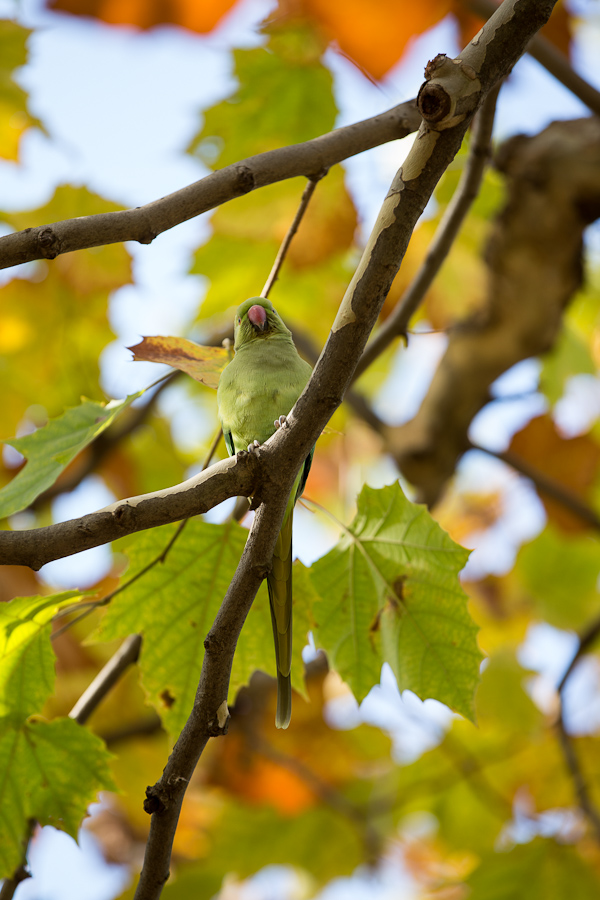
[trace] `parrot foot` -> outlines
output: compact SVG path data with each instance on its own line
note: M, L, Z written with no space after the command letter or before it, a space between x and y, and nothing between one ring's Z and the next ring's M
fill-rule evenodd
M248 452L251 453L256 449L260 447L260 445L259 441L255 439L253 442L248 445Z
M274 424L276 429L278 429L286 425L287 425L287 416L283 415L281 415L278 419L274 420Z

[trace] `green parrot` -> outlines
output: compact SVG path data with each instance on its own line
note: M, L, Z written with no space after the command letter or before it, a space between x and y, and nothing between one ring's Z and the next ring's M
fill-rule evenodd
M269 300L255 296L242 303L236 313L234 322L235 356L221 373L217 394L219 416L229 456L266 441L285 420L311 376L312 367L299 356L289 331ZM272 569L267 580L276 656L278 692L276 722L277 728L287 728L291 715L292 593L292 525L294 504L303 492L313 457L314 447L300 471L292 489L274 551Z

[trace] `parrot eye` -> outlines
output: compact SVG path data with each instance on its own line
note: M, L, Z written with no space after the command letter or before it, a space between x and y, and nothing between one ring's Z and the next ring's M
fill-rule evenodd
M240 318L238 315L237 320L238 325L241 324L241 316Z

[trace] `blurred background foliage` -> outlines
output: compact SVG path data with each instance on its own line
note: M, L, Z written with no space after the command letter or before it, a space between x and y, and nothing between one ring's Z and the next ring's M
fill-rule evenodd
M544 356L520 364L492 386L489 403L472 422L470 439L496 456L506 451L568 492L559 500L498 458L475 449L465 454L431 513L455 541L475 551L462 576L485 660L476 699L476 725L397 688L389 668L359 709L348 687L311 645L305 650L306 686L298 682L290 731L274 732L274 681L245 665L243 641L234 671L235 703L228 737L211 742L186 795L166 898L344 896L503 900L522 896L596 898L600 893L600 663L592 641L560 694L556 689L579 645L576 635L598 631L598 550L599 432L600 283L597 230L586 235L583 282L565 309L560 336ZM354 70L348 84L381 82L427 29L449 20L461 46L481 26L466 4L455 0L331 4L325 0L279 0L252 20L252 37L231 50L230 92L201 110L181 150L206 168L222 167L256 153L315 137L339 124L340 71L331 62L334 48ZM9 271L0 290L1 438L27 435L84 398L106 400L116 339L125 360L123 332L148 333L126 304L127 290L140 276L136 249L112 244ZM116 785L84 825L121 879L101 896L134 896L128 883L139 867L150 821L141 806L145 787L156 780L186 712L161 691L165 646L161 639L161 616L169 620L153 577L59 636L55 642L57 682L43 712L48 719L65 715L125 635L136 629L136 604L156 604L156 629L141 687L135 670L128 672L93 715L89 725L113 752L112 777ZM177 483L199 469L217 427L214 391L183 376L140 399L67 466L50 492L3 524L9 529L42 525L127 497ZM451 331L487 313L486 245L508 196L505 175L491 167L447 260L411 322L407 345L397 339L357 381L356 388L387 426L400 426L415 415ZM299 178L248 194L205 217L211 223L187 242L191 289L177 334L207 343L226 335L237 303L260 292L305 187ZM365 240L369 207L384 197L362 201L349 167L336 167L320 182L270 298L303 346L322 347ZM349 525L363 483L380 488L401 478L386 441L345 403L320 440L305 495ZM0 577L1 600L78 586L106 595L167 543L161 531L130 537L76 569L3 567ZM206 36L240 11L229 1L163 3L68 0L53 3L43 22L61 24L65 15L97 18L96 29L153 29L167 24ZM18 10L0 23L0 155L15 164L30 132L49 128L30 111L26 90L27 48L34 30L21 26ZM0 215L6 231L123 208L84 183L58 184L51 199L38 209L5 209ZM385 320L415 276L468 158L464 148L446 173L415 235L382 314ZM597 12L581 4L559 3L544 33L565 54L585 28L598 44ZM297 548L307 566L335 543L340 529L312 507L298 513ZM261 593L244 632L250 659L272 667L270 636L258 621L267 603ZM296 564L296 635L311 633L311 582L303 566ZM24 462L7 444L0 463L0 485L10 482ZM122 375L119 399L159 376L144 363L141 376ZM182 585L192 600L212 574L199 571ZM216 579L201 640L226 584ZM245 540L239 528L227 546L234 565ZM184 556L200 537L190 527L177 552ZM522 75L517 88L533 104ZM569 496L593 513L586 520ZM189 703L195 685L180 686ZM15 896L33 896L25 882ZM221 523L230 509L207 517ZM395 165L406 150L394 147Z

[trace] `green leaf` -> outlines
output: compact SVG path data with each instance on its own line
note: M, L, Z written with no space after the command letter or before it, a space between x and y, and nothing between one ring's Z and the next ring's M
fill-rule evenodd
M548 840L538 838L529 844L518 846L507 853L498 853L488 856L467 880L470 900L521 900L525 896L530 900L564 900L567 896L579 900L596 900L600 894L600 880L595 873L571 847Z
M16 277L0 288L2 311L2 328L0 332L0 372L2 377L3 397L1 438L13 436L25 416L35 422L38 416L26 413L31 405L42 407L44 418L58 416L65 408L78 405L82 395L100 401L103 396L98 386L100 353L115 336L108 320L109 293L132 281L130 256L123 242L63 254L50 262L43 260L35 263L33 278ZM1 218L17 230L63 220L117 211L120 207L82 188L61 186L48 203L39 209L16 213L2 213Z
M205 275L210 281L210 286L207 296L201 306L200 313L203 321L217 315L221 321L233 322L234 309L245 299L255 293L260 293L278 250L277 241L259 242L228 235L214 234L209 241L196 251L190 273ZM227 263L232 259L236 259L236 265L232 266Z
M99 637L108 640L140 631L145 637L139 663L143 685L151 702L163 718L165 727L173 738L177 737L192 708L204 654L203 642L219 609L244 548L248 532L234 522L219 525L191 519L163 562L157 565L113 600L99 631ZM264 586L259 592L242 631L234 657L229 694L230 700L257 668L274 673L275 665L272 630L267 593ZM128 549L130 564L126 577L130 578L163 552L177 526L166 526L142 533ZM301 652L309 629L307 613L302 607L303 614L297 617L293 669L293 685L303 693ZM304 597L302 573L299 577L299 594Z
M16 161L19 155L19 142L24 131L33 125L41 126L38 120L31 116L27 108L27 94L13 79L13 70L26 64L28 55L25 43L32 32L11 21L5 19L0 21L0 154L3 158Z
M540 388L553 406L563 396L567 380L577 374L596 374L596 369L589 348L575 330L566 322L555 345L550 353L544 355L540 380Z
M511 650L504 648L497 651L488 658L476 696L477 721L482 728L491 726L517 734L534 734L538 732L543 720L542 714L526 692L524 686L527 676L532 674L520 666Z
M477 627L468 614L465 595L458 580L458 573L466 563L468 552L453 542L423 507L412 503L405 498L398 484L378 490L365 486L359 496L357 516L334 549L312 567L312 580L320 598L313 611L318 624L314 638L327 653L332 665L348 683L359 701L379 682L382 663L387 661L395 673L400 690L410 689L423 699L435 698L470 719L474 718L474 692L479 679L479 664L482 657L476 642Z
M528 592L532 593L541 614L549 623L557 627L579 629L597 614L598 602L597 582L600 571L600 560L598 554L598 544L594 535L583 534L567 535L548 525L538 537L521 548L517 558L515 572Z
M143 394L143 389L121 401L113 400L107 404L86 400L79 406L70 409L30 435L4 441L24 455L28 460L27 464L0 492L0 518L4 518L27 507L41 494L52 485L75 456L104 431L132 402Z
M253 49L234 51L235 74L239 80L239 88L233 96L205 111L203 128L190 144L188 152L201 158L207 165L212 166L218 161L219 168L272 148L305 141L332 129L335 121L336 109L332 93L332 75L320 60L325 48L308 28L289 28L271 37L267 46ZM269 104L263 101L269 96ZM260 128L255 127L260 120Z
M34 712L38 712L54 689L55 674L54 669L55 659L50 640L52 618L62 608L72 604L85 595L75 591L70 591L48 596L19 597L0 605L0 722L9 717L12 721L21 722Z
M34 717L18 728L0 727L0 878L10 876L21 861L23 850L22 842L27 832L30 819L62 829L74 837L90 803L96 800L99 790L115 790L109 769L109 755L100 739L71 719L63 718L49 722Z
M74 837L88 806L102 789L115 789L108 767L110 756L99 739L70 719L59 719L49 722L30 714L39 710L54 688L54 656L50 640L51 620L58 610L70 605L84 595L78 592L65 592L45 597L21 597L0 605L0 878L10 876L21 861L29 819L64 829Z

